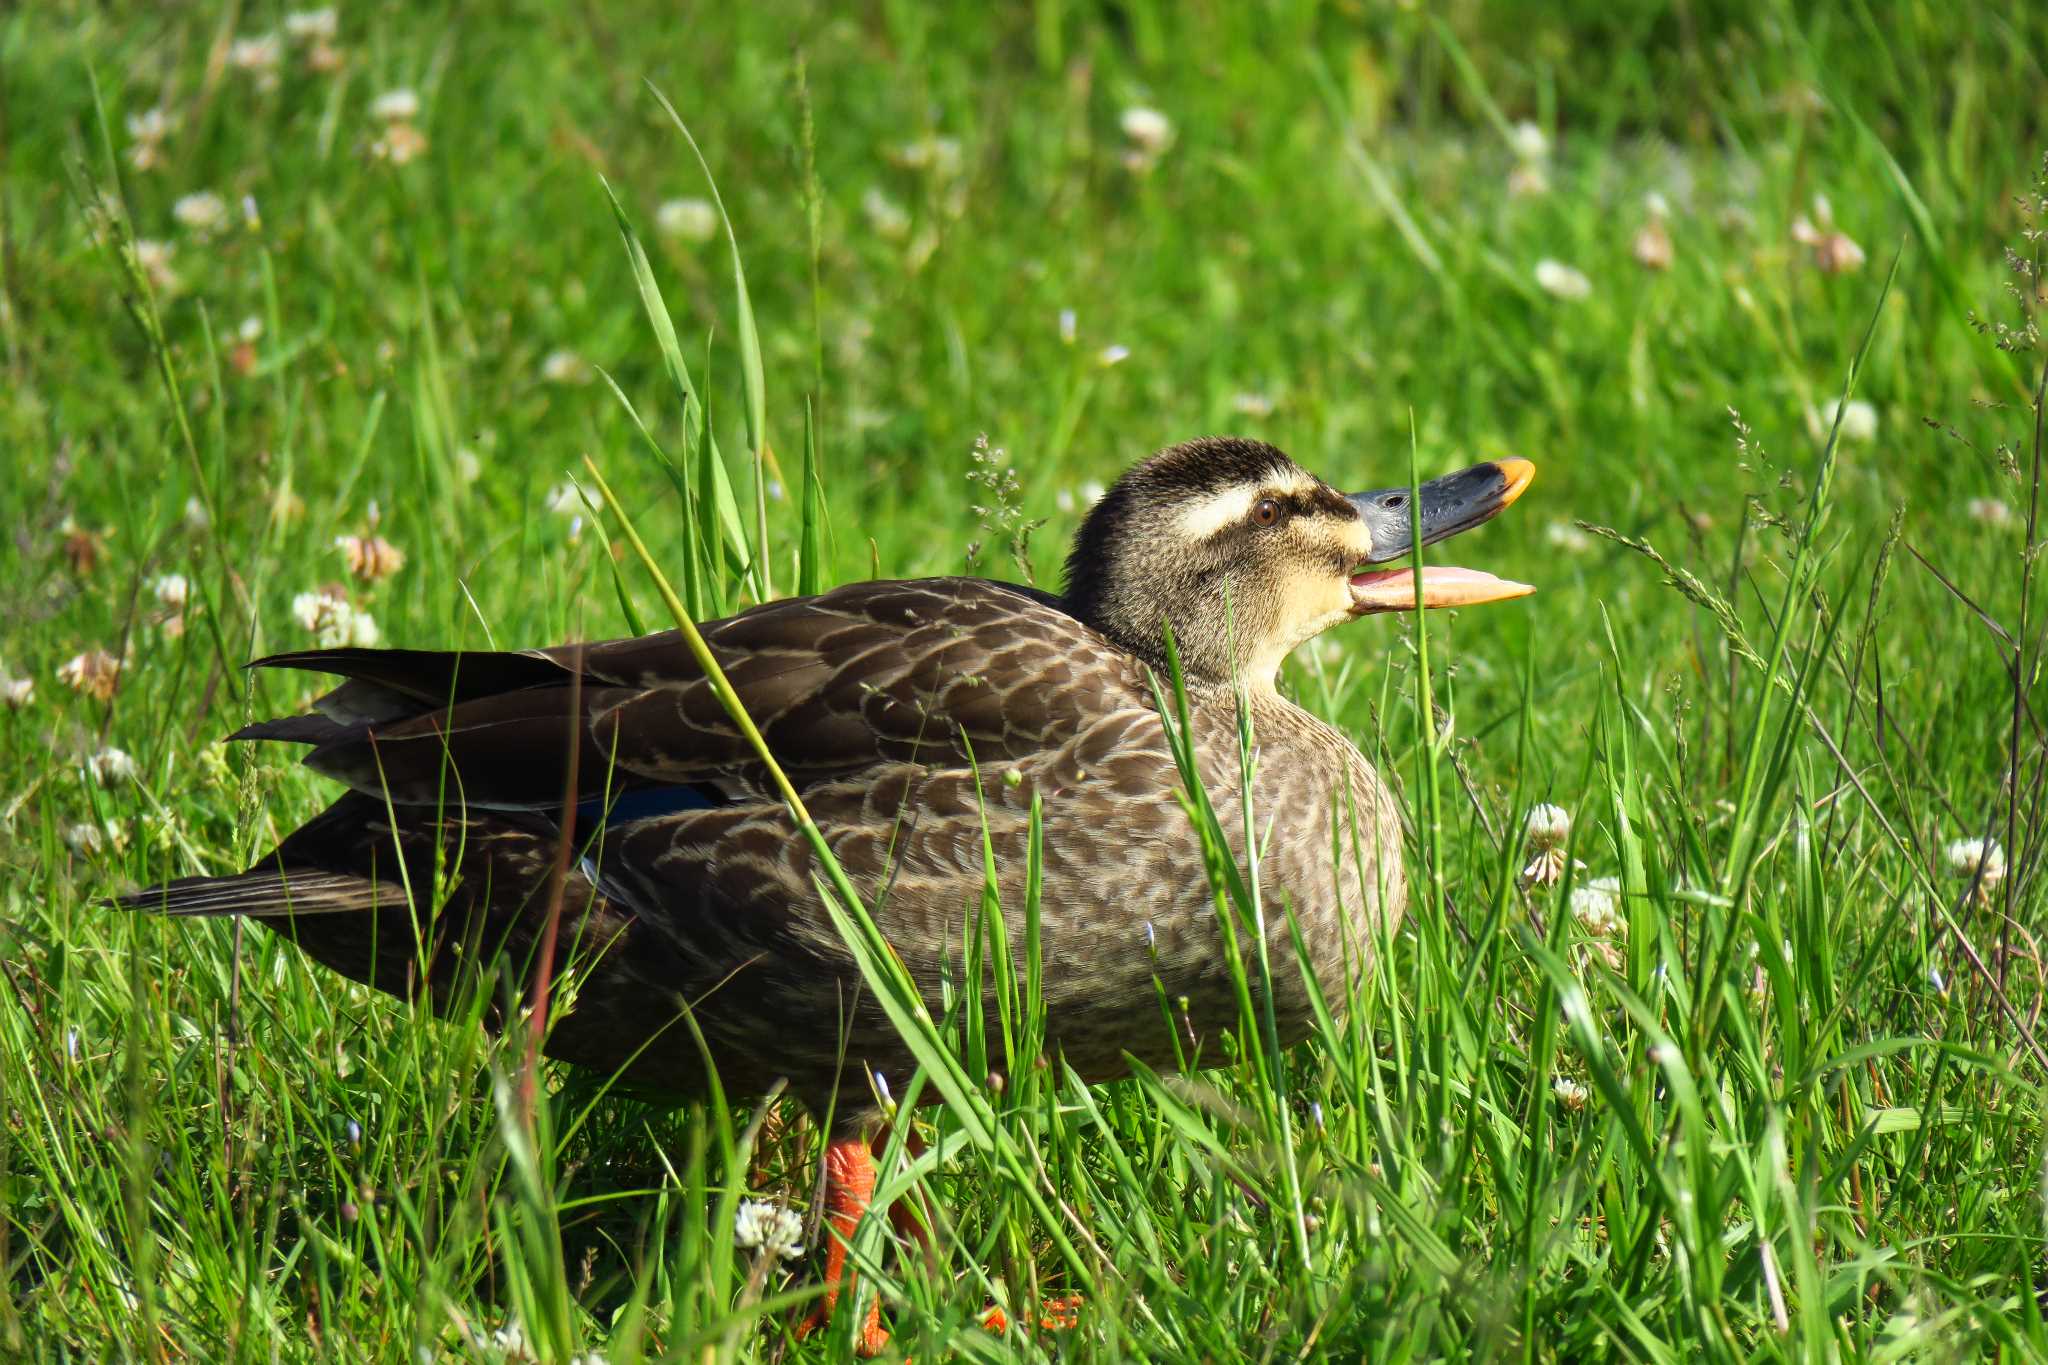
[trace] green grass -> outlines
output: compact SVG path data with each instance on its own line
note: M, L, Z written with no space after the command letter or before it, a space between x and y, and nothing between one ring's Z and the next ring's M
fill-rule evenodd
M1022 6L705 6L659 20L618 3L521 14L347 5L330 74L290 43L274 89L229 62L227 43L282 21L266 7L24 6L0 19L0 431L11 475L0 487L0 672L35 683L0 737L0 1358L503 1359L511 1321L541 1359L838 1358L844 1339L785 1343L808 1274L732 1248L739 1197L810 1198L818 1137L793 1107L655 1109L560 1072L528 1130L516 1093L524 1042L430 1021L317 970L264 929L122 917L97 902L152 878L241 867L326 795L283 756L215 743L243 720L293 708L308 685L235 665L307 641L293 597L348 578L334 538L374 529L407 556L392 578L343 590L397 644L510 647L666 625L666 608L609 517L551 511L548 493L593 458L693 614L847 578L976 570L1051 582L1088 487L1159 444L1223 429L1264 437L1351 487L1513 453L1542 471L1521 505L1455 551L1541 593L1441 622L1350 626L1290 663L1287 685L1400 777L1411 812L1413 912L1342 1018L1282 1058L1249 1026L1228 1066L1091 1090L1025 1061L1000 1095L971 1079L1036 1036L1027 979L1013 1020L927 1022L930 1150L890 1167L883 1189L922 1188L942 1222L931 1263L863 1233L898 1343L920 1359L1063 1353L1078 1358L2041 1358L2043 1329L2042 605L2023 546L2036 481L2039 350L1997 345L2034 307L2025 195L2039 193L2048 10L1973 2L1563 6ZM1617 877L1623 932L1593 937L1562 887L1523 893L1521 818L1539 800L1571 809L1578 881ZM710 190L650 83L672 102L717 178L738 247L662 233L657 205ZM1076 1332L997 1341L974 1326L984 1303L1071 1288L1090 1299ZM425 153L402 167L376 157L372 98L415 88ZM1819 192L1869 263L1829 275L1791 232ZM71 691L56 670L92 648L128 656L111 701ZM1671 268L1647 271L1630 254L1649 191L1670 200ZM121 222L175 252L148 303L120 261ZM2011 873L1976 895L1943 850L1991 832ZM1135 104L1167 113L1173 141L1140 173L1117 122ZM1546 194L1509 195L1520 119L1547 131ZM176 116L154 168L134 167L125 119L159 103ZM203 189L225 201L216 235L178 226L173 203ZM970 479L979 435L1006 452L1014 496ZM1589 297L1556 299L1535 281L1545 257L1585 272ZM1852 377L1875 436L1817 419ZM88 761L111 745L138 761L133 781L95 782ZM190 580L181 632L153 593L162 574ZM958 145L919 168L902 149L932 136ZM651 291L674 318L672 343L649 328Z

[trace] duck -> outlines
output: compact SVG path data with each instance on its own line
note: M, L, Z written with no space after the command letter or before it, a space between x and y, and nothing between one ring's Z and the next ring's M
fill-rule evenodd
M1388 567L1491 518L1518 499L1535 474L1527 459L1488 462L1421 483L1345 494L1263 441L1215 436L1172 445L1131 466L1089 509L1073 540L1061 592L970 576L855 582L815 595L770 600L700 627L703 640L904 969L936 1015L993 862L1002 905L1022 905L1035 804L1042 834L1039 947L1047 1050L1090 1083L1176 1066L1188 1038L1215 1040L1241 1018L1175 743L1177 730L1240 866L1253 866L1265 905L1290 907L1308 972L1274 972L1266 1008L1284 1046L1308 1036L1314 1020L1308 974L1339 1009L1373 945L1398 926L1405 904L1398 798L1351 740L1279 690L1282 660L1323 631L1367 615L1500 602L1535 590L1476 569ZM304 765L345 790L242 874L180 878L121 898L131 911L255 918L340 975L433 1009L448 1006L482 970L532 981L540 958L576 979L571 1007L546 1018L545 1054L660 1095L752 1097L785 1086L826 1128L823 1289L801 1330L822 1328L852 1285L845 1254L871 1198L887 1094L905 1094L915 1061L861 975L816 886L820 869L775 780L676 630L640 637L501 652L346 647L273 654L251 666L339 676L307 713L251 723L230 738L305 745ZM868 1356L889 1341L872 1294L853 1341ZM1285 914L1265 928L1279 961L1297 952ZM1255 863L1248 860L1246 794L1262 831ZM1239 720L1257 745L1247 777Z

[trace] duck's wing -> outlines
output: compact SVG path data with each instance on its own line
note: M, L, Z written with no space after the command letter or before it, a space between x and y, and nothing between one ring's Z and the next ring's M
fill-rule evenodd
M515 653L447 653L404 650L332 649L273 656L260 665L335 672L347 681L315 703L315 714L257 723L237 736L310 743L307 765L362 792L403 804L457 803L480 808L549 810L560 807L572 783L580 801L651 789L698 789L710 800L758 796L772 791L765 771L676 631L646 637ZM1143 704L1146 685L1137 665L1042 594L980 579L928 579L854 584L819 596L772 602L702 627L706 642L778 761L798 784L848 776L880 764L993 763L1031 755L1107 715Z

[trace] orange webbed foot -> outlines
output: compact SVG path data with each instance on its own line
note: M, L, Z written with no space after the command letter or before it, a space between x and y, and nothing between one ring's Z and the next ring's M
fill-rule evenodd
M1082 1295L1074 1293L1043 1300L1040 1308L1038 1324L1042 1330L1068 1330L1079 1326L1079 1308L1084 1301ZM1000 1306L992 1306L981 1316L984 1329L999 1335L1007 1332L1010 1325L1008 1313Z

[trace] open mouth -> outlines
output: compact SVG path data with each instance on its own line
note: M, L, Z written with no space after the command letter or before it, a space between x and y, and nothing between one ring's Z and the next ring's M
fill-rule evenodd
M1371 537L1375 553L1349 580L1354 612L1362 613L1433 608L1463 607L1525 596L1535 591L1534 586L1500 578L1484 571L1450 566L1423 566L1419 586L1414 568L1375 569L1371 566L1408 557L1418 538L1426 546L1482 524L1516 501L1534 477L1534 465L1525 459L1512 459L1474 466L1420 485L1411 508L1409 488L1394 488L1349 495Z

